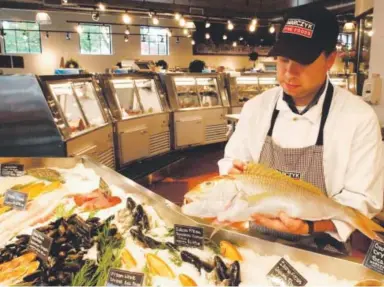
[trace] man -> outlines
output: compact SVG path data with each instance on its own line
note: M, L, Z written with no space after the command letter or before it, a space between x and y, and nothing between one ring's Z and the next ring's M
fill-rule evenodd
M332 85L327 75L335 61L336 55L335 49L339 31L337 19L333 14L323 7L310 5L297 8L289 14L277 41L269 55L277 57L277 76L280 86L267 91L247 102L243 108L236 130L226 146L224 158L219 161L220 174L233 174L243 172L246 162L258 162L269 166L296 179L307 181L319 187L327 196L344 205L353 207L372 218L382 209L383 199L383 160L381 134L378 120L373 110L359 98L348 91ZM284 234L306 235L316 233L327 233L339 241L346 242L354 229L346 223L335 220L311 222L289 217L282 212L277 218L268 218L262 215L254 214L255 224Z

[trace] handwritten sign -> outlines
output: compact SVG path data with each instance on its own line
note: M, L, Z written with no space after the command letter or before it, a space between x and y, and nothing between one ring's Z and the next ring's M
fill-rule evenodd
M364 260L364 266L375 271L384 275L384 244L377 241L372 241L372 242Z
M21 192L13 190L8 190L5 194L4 205L6 205L15 208L13 209L25 210L27 204L28 198L28 194L26 193Z
M24 165L20 164L10 163L4 163L6 164L1 164L0 169L1 176L7 177L5 176L14 177L19 177L24 175Z
M28 248L31 251L35 253L42 260L46 262L47 262L50 252L53 240L53 239L42 233L36 230L33 230L32 234L29 241Z
M144 278L144 274L142 273L136 273L118 269L112 268L109 271L107 282L106 286L142 286Z
M174 243L179 246L198 248L203 249L204 247L204 229L201 227L188 226L180 225L175 225L174 228Z
M273 286L283 287L284 286L304 286L307 284L307 280L292 266L283 258L279 260L279 261L272 269L268 274L267 277Z

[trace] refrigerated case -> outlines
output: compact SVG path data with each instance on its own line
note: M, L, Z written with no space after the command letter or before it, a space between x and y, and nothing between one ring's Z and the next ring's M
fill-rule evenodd
M105 75L101 77L100 82L103 88L105 98L109 106L115 122L115 128L116 156L119 168L134 161L162 154L170 151L170 113L165 94L161 86L160 80L158 74L148 73L133 73L135 74L117 75Z
M235 76L228 74L226 78L227 87L229 92L231 105L231 113L235 114L240 113L243 106L245 102L267 90L274 87L278 84L276 77L276 73L243 73L239 76Z
M229 102L224 82L224 77L219 74L175 74L164 75L163 78L165 84L170 105L173 112L173 148L180 149L190 146L204 145L214 143L223 142L227 140L227 122L225 117L228 112Z
M345 89L347 89L353 93L356 94L357 90L356 89L356 75L355 73L351 73L349 74L330 74L330 80L333 85L341 87Z
M94 79L89 75L63 76L45 76L37 77L33 75L11 75L0 77L0 108L2 116L2 124L0 130L0 138L5 139L0 142L0 155L5 156L38 156L69 157L87 155L110 167L115 168L112 120L109 114L107 106Z

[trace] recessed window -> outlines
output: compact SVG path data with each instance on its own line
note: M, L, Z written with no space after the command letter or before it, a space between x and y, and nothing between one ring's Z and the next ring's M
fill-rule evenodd
M168 29L163 28L149 27L141 27L141 55L169 55L169 48Z
M112 55L111 27L108 25L98 25L80 24L81 29L80 38L80 50L81 54L102 55Z
M4 40L4 45L5 53L7 54L22 53L35 54L42 53L41 44L40 29L38 24L33 22L20 22L4 21L2 22L4 33L5 33Z

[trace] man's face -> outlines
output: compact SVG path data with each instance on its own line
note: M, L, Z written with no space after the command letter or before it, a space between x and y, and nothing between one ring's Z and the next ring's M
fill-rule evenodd
M332 66L335 60L336 54L335 52L327 57L323 53L312 63L308 65L303 65L284 57L279 56L277 59L277 76L279 83L285 92L295 98L305 97L317 92L318 90L325 81L327 72Z

